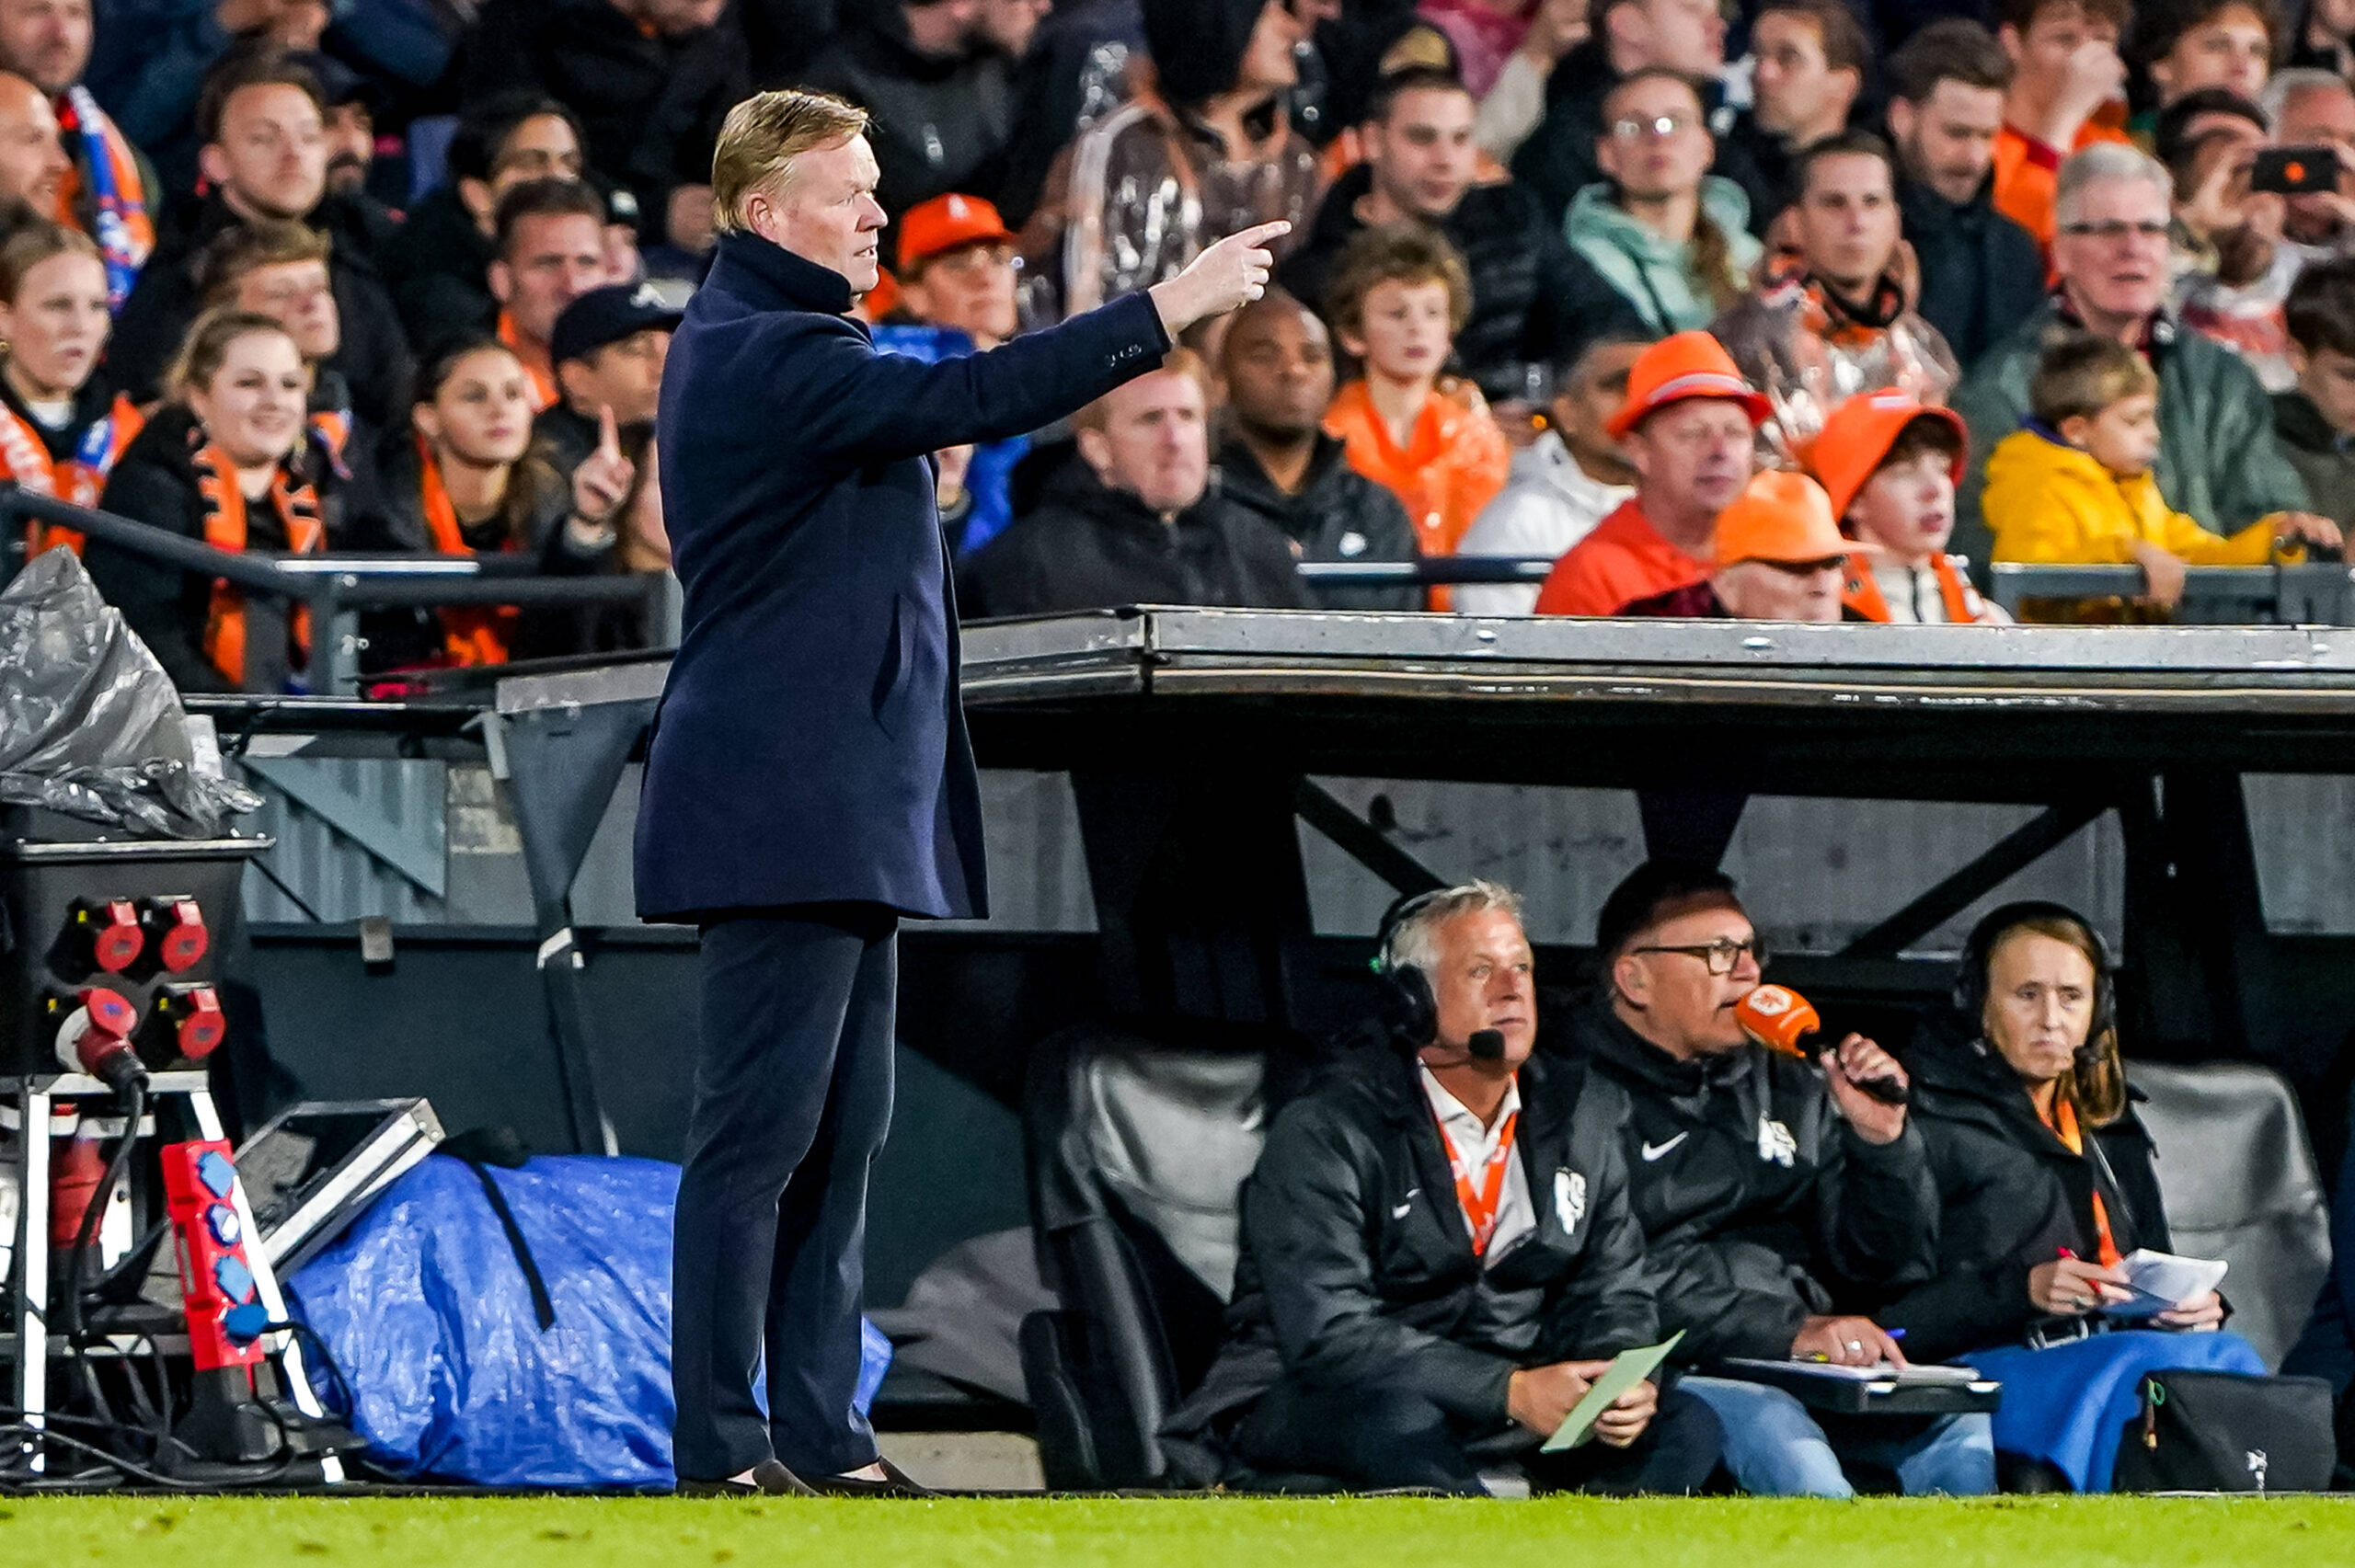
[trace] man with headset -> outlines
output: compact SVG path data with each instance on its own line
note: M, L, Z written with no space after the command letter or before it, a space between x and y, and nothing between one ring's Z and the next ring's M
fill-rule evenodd
M1685 1332L1677 1356L1705 1366L1735 1357L1865 1366L1905 1361L1905 1349L1856 1306L1930 1276L1937 1263L1938 1196L1906 1105L1879 1099L1867 1085L1907 1082L1901 1068L1870 1042L1851 1035L1820 1070L1751 1043L1733 1009L1761 983L1761 943L1728 877L1711 866L1651 861L1630 875L1607 898L1596 922L1601 994L1574 1022L1573 1044L1597 1081L1618 1087L1632 1110L1621 1131L1632 1206L1656 1272L1662 1330ZM1734 1378L1701 1377L1681 1385L1713 1406L1725 1428L1727 1466L1745 1490L1770 1494L1852 1495L1844 1460L1892 1471L1907 1494L1975 1494L1995 1489L1993 1441L1985 1414L1818 1421L1787 1392Z
M1655 1342L1659 1326L1617 1139L1626 1098L1571 1061L1532 1059L1536 1026L1532 954L1512 892L1475 881L1403 900L1384 921L1379 960L1393 1050L1367 1049L1333 1079L1282 1109L1241 1196L1241 1252L1225 1345L1202 1387L1166 1431L1218 1455L1200 1479L1304 1473L1359 1488L1417 1487L1470 1495L1518 1462L1534 1487L1616 1493L1694 1491L1717 1469L1720 1435L1710 1413L1689 1397L1642 1383L1604 1411L1592 1443L1555 1455L1537 1454L1617 1352Z

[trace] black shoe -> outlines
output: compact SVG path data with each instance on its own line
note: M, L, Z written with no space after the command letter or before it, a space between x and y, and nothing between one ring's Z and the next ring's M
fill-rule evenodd
M809 1488L820 1495L926 1499L937 1498L940 1494L916 1482L888 1459L879 1459L878 1463L884 1473L884 1479L879 1480L845 1475L814 1476L807 1483Z
M817 1496L818 1493L779 1461L771 1459L753 1467L749 1481L728 1479L710 1481L678 1480L674 1494L684 1497L743 1497L760 1495Z

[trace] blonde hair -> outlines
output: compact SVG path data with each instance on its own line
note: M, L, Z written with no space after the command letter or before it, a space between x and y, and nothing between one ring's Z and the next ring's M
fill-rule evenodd
M190 392L207 388L221 369L232 346L248 336L268 333L293 339L286 328L273 317L255 313L220 307L201 315L191 326L166 374L163 387L167 401L186 406Z
M249 275L265 268L309 262L329 265L333 254L329 236L298 222L268 220L225 228L200 256L197 271L206 305L231 303Z
M97 245L83 234L53 223L37 222L8 235L0 246L0 303L16 303L29 272L43 262L62 255L75 255L104 263Z
M2066 1098L2082 1123L2097 1128L2118 1121L2128 1107L2127 1083L2114 1016L2099 1035L2086 1040L2086 1056L2074 1059L2071 1069L2059 1079L2059 1093ZM2024 935L2041 936L2068 945L2085 958L2097 975L2097 987L2110 985L2106 955L2089 927L2074 919L2030 914L2006 925L1984 949L1991 976L1995 954L2008 942ZM1984 1017L1976 1021L1983 1030L1987 1025Z
M2158 391L2158 378L2146 360L2134 349L2115 339L2081 332L2069 332L2048 342L2029 385L2030 412L2035 418L2056 429L2065 418L2096 416L2124 398Z
M716 143L711 180L716 227L722 232L741 232L747 227L742 205L752 193L775 193L789 177L793 161L803 154L866 132L871 120L866 109L825 92L796 88L762 92L736 105L727 116Z
M1212 379L1206 362L1194 349L1181 346L1172 349L1163 360L1155 372L1145 373L1175 372L1186 375L1196 382L1204 395L1206 412L1212 401ZM1085 406L1071 418L1074 430L1106 430L1109 422L1110 393Z

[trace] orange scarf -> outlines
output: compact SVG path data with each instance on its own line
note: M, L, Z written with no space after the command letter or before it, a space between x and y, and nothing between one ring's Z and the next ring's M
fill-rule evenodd
M118 396L107 413L84 431L73 457L52 459L39 429L13 409L0 403L0 463L8 476L27 491L86 508L95 508L114 463L144 426L144 418L126 397ZM29 557L61 544L79 555L84 542L81 532L31 520L27 523Z
M2065 1096L2056 1092L2053 1101L2053 1115L2040 1118L2073 1154L2084 1155L2084 1139L2074 1107ZM2098 1262L2103 1267L2116 1267L2123 1258L2116 1243L2107 1208L2097 1182L2091 1195L2092 1212L2097 1232Z
M498 319L496 333L499 341L516 352L519 361L526 371L532 388L532 407L535 416L557 402L558 391L552 375L534 367L523 349L517 326L510 311L502 310Z
M194 465L204 507L204 542L224 551L244 552L247 538L247 501L238 485L236 466L216 444L208 444L196 454ZM244 593L224 580L214 580L202 647L208 660L229 681L243 685L247 645ZM285 531L292 554L317 554L325 548L325 531L314 486L292 484L284 464L274 467L268 499ZM288 626L297 647L307 660L311 634L307 607L295 606Z
M455 607L439 612L445 632L445 647L451 662L461 667L508 662L509 642L521 613L512 607ZM434 550L444 554L469 555L476 553L467 544L437 461L422 435L416 437L419 464L420 505ZM513 551L516 543L510 537L501 549Z

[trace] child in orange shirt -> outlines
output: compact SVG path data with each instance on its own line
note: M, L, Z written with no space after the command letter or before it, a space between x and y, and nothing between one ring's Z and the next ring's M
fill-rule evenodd
M1464 262L1444 238L1416 224L1371 228L1349 244L1337 260L1325 303L1341 346L1363 363L1364 374L1341 387L1326 417L1327 432L1344 441L1351 467L1398 494L1414 523L1420 553L1428 556L1450 555L1485 506L1502 489L1510 469L1510 446L1474 384L1442 375L1454 335L1469 315L1470 286ZM1446 608L1444 589L1433 594L1433 608Z

